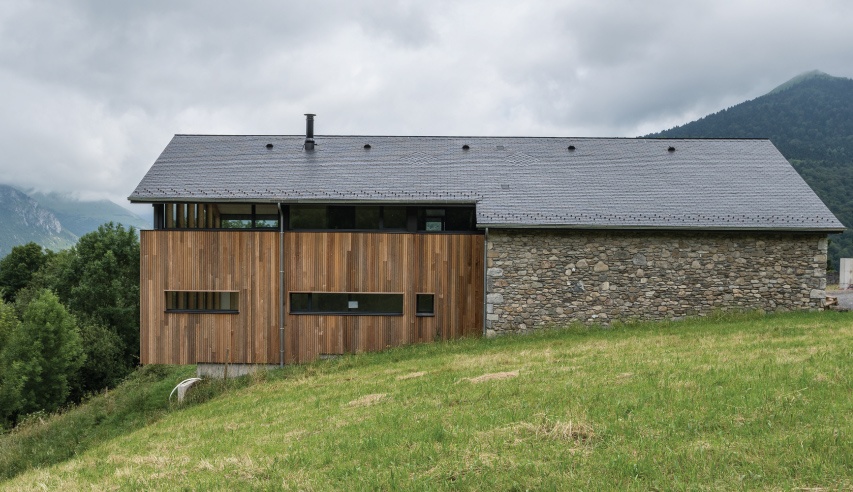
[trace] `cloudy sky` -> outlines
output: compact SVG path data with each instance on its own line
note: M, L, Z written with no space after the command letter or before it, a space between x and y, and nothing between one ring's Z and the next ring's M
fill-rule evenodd
M585 136L636 136L668 128L763 94L801 72L818 69L836 76L853 77L853 1L756 1L578 1L494 0L472 1L176 1L52 1L0 0L0 182L29 188L74 193L83 198L108 198L122 204L174 133L302 134L305 112L317 113L317 134Z

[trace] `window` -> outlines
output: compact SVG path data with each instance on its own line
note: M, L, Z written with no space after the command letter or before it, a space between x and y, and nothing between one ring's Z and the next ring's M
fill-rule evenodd
M327 223L326 206L300 205L292 205L289 207L290 229L328 229Z
M155 223L157 228L172 229L278 229L279 225L278 204L203 203L167 203L155 206Z
M215 206L219 215L220 227L227 229L248 229L252 228L252 205L248 204L219 204Z
M407 227L408 215L407 208L403 206L365 206L311 205L291 205L289 209L290 229L295 230L397 230L404 231Z
M254 207L254 228L263 229L279 229L279 212L277 204L256 204Z
M405 230L407 226L407 211L406 207L382 207L382 221L383 219L382 228L385 229L392 229Z
M393 293L324 293L313 292L309 293L290 293L290 313L295 314L337 314L360 315L403 315L403 294Z
M425 207L417 209L418 230L428 232L457 232L472 231L476 230L475 215L475 207Z
M424 230L428 232L436 232L445 230L445 209L424 209Z
M187 291L166 291L166 312L173 312L229 313L237 313L239 310L239 296L238 292L233 292Z
M354 228L363 230L376 229L380 229L381 211L382 207L374 206L366 206L364 207L354 207Z
M435 314L434 305L434 294L416 294L416 316L432 316Z

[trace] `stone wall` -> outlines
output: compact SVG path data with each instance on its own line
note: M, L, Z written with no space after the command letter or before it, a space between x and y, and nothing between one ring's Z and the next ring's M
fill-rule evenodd
M653 320L705 315L715 311L740 310L762 310L769 311L821 309L825 298L827 240L825 234L601 231L490 230L487 245L487 329L498 332L521 331L536 327L572 323L607 323L613 320Z

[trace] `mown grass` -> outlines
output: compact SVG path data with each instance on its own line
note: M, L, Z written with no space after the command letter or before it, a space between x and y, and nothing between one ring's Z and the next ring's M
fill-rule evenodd
M607 329L575 327L523 336L422 345L274 371L228 385L210 383L195 395L198 403L165 411L148 425L106 437L63 463L27 471L0 485L12 489L140 489L363 490L367 489L584 490L850 489L853 482L853 318L843 313L803 313L656 324L625 325ZM2 437L3 448L14 435Z

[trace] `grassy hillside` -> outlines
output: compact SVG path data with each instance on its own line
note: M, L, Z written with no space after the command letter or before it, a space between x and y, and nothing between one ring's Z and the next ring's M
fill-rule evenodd
M844 225L853 228L853 151L853 80L837 77L814 71L799 76L779 86L768 94L707 116L700 119L647 137L690 138L769 138ZM840 257L853 257L853 231L847 231L842 234L832 236L829 251L830 267L837 270Z
M146 369L163 377L149 383L156 388L136 404L152 406L150 423L115 431L120 422L101 424L92 418L90 428L109 425L102 438L64 437L79 410L62 416L70 425L52 424L54 435L39 434L60 452L75 447L71 460L25 472L0 485L11 490L203 489L232 490L368 490L413 489L518 490L791 489L814 490L853 488L853 323L846 313L803 313L782 315L600 328L580 328L522 336L424 345L294 367L233 383L228 390L203 403L175 408L164 407L170 385L186 374L172 368ZM27 452L40 425L0 438L0 464L27 463ZM209 382L198 395L216 395L217 384Z

